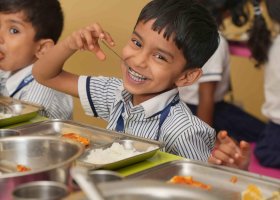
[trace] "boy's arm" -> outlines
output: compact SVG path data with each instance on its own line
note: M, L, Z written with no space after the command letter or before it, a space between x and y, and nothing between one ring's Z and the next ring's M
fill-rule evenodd
M215 107L214 96L216 88L217 82L203 82L199 84L199 102L197 110L197 116L202 120L211 126L212 126L213 122L213 115Z
M66 60L71 56L78 50L85 50L93 52L97 57L98 59L103 60L105 59L105 54L100 48L98 41L100 39L105 40L109 45L113 46L114 44L112 39L110 35L102 29L100 25L95 23L79 30L73 33L65 39L60 42L38 60L34 65L32 73L33 73L35 79L40 83L46 86L68 94L78 97L78 75L72 74L63 70L63 66Z

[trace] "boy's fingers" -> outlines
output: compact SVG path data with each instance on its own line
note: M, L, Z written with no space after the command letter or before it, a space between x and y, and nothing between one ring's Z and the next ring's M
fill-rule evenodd
M91 50L95 48L95 43L96 43L94 39L95 38L92 38L91 32L87 30L83 30L81 33L84 43L84 47L85 45L86 49Z
M234 159L227 154L219 150L216 150L216 151L212 153L215 158L222 161L222 162L227 163L233 164L234 163Z
M219 165L222 164L222 161L216 158L211 154L208 160L209 163L215 164Z
M220 145L225 145L226 149L225 147L226 153L233 155L235 154L239 154L241 153L239 147L234 140L230 137L228 135L226 131L220 131L218 134L218 138Z
M110 46L114 46L115 44L111 36L108 32L104 32L104 37L103 42L105 40Z
M242 155L247 156L248 156L252 153L251 152L250 144L244 141L241 141L240 143L240 147Z
M98 59L103 60L107 57L106 56L104 52L99 48L100 49L96 52L95 53Z
M83 40L79 31L75 32L72 34L72 37L70 41L71 41L70 44L70 48L75 49L83 49ZM72 42L74 45L71 45Z
M217 137L220 142L225 142L223 143L227 142L227 140L228 136L226 131L219 131Z
M234 158L237 153L239 154L240 152L240 150L238 146L237 147L234 143L230 143L228 144L221 144L219 147L219 151L220 151L229 156L230 157Z
M104 35L104 30L102 28L98 23L95 23L91 25L86 27L87 30L90 31L93 37L101 39L104 38L105 34Z

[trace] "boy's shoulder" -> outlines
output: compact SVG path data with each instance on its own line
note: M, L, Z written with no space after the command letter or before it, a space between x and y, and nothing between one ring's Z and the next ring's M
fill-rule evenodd
M110 86L113 85L119 86L122 85L123 81L119 78L115 77L99 76L80 76L79 79L79 81L86 83L87 82L91 82L95 84L106 85Z
M186 103L181 100L171 109L169 120L170 121L170 125L181 127L180 130L181 131L186 131L189 129L193 129L195 126L195 128L197 131L201 131L203 130L209 132L213 132L214 130L213 128L193 114L189 108L186 104Z

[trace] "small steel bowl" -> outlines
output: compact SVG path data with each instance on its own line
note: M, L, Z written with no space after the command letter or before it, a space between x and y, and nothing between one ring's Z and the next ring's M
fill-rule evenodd
M1 190L0 195L0 199L8 200L12 199L11 193L17 186L27 182L38 181L54 181L66 184L70 184L71 180L70 171L71 166L75 163L76 159L85 151L83 145L72 140L53 136L21 136L0 138L0 156L1 160L8 164L8 168L17 168L18 165L22 165L30 169L22 172L14 171L6 173L3 169L0 175L0 186Z
M0 138L8 137L13 136L19 136L20 134L20 132L16 130L10 129L0 129Z
M59 200L65 197L69 194L69 191L66 185L58 182L52 181L33 181L35 182L31 182L19 185L13 192L13 199L16 200L36 200L40 199L47 200Z

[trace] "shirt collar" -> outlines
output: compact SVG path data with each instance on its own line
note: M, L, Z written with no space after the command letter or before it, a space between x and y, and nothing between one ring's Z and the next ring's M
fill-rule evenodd
M22 81L28 76L32 74L32 69L33 65L31 65L29 66L24 68L18 71L14 74L11 75L8 79L6 83L6 87L9 94L10 95L14 92Z
M142 106L144 110L145 116L147 118L163 110L174 98L178 92L178 88L174 88L174 89L168 91L154 97L140 104L139 106ZM130 99L131 94L130 94L124 89L123 85L121 85L116 92L116 99L118 102L121 101L125 101L129 98Z

